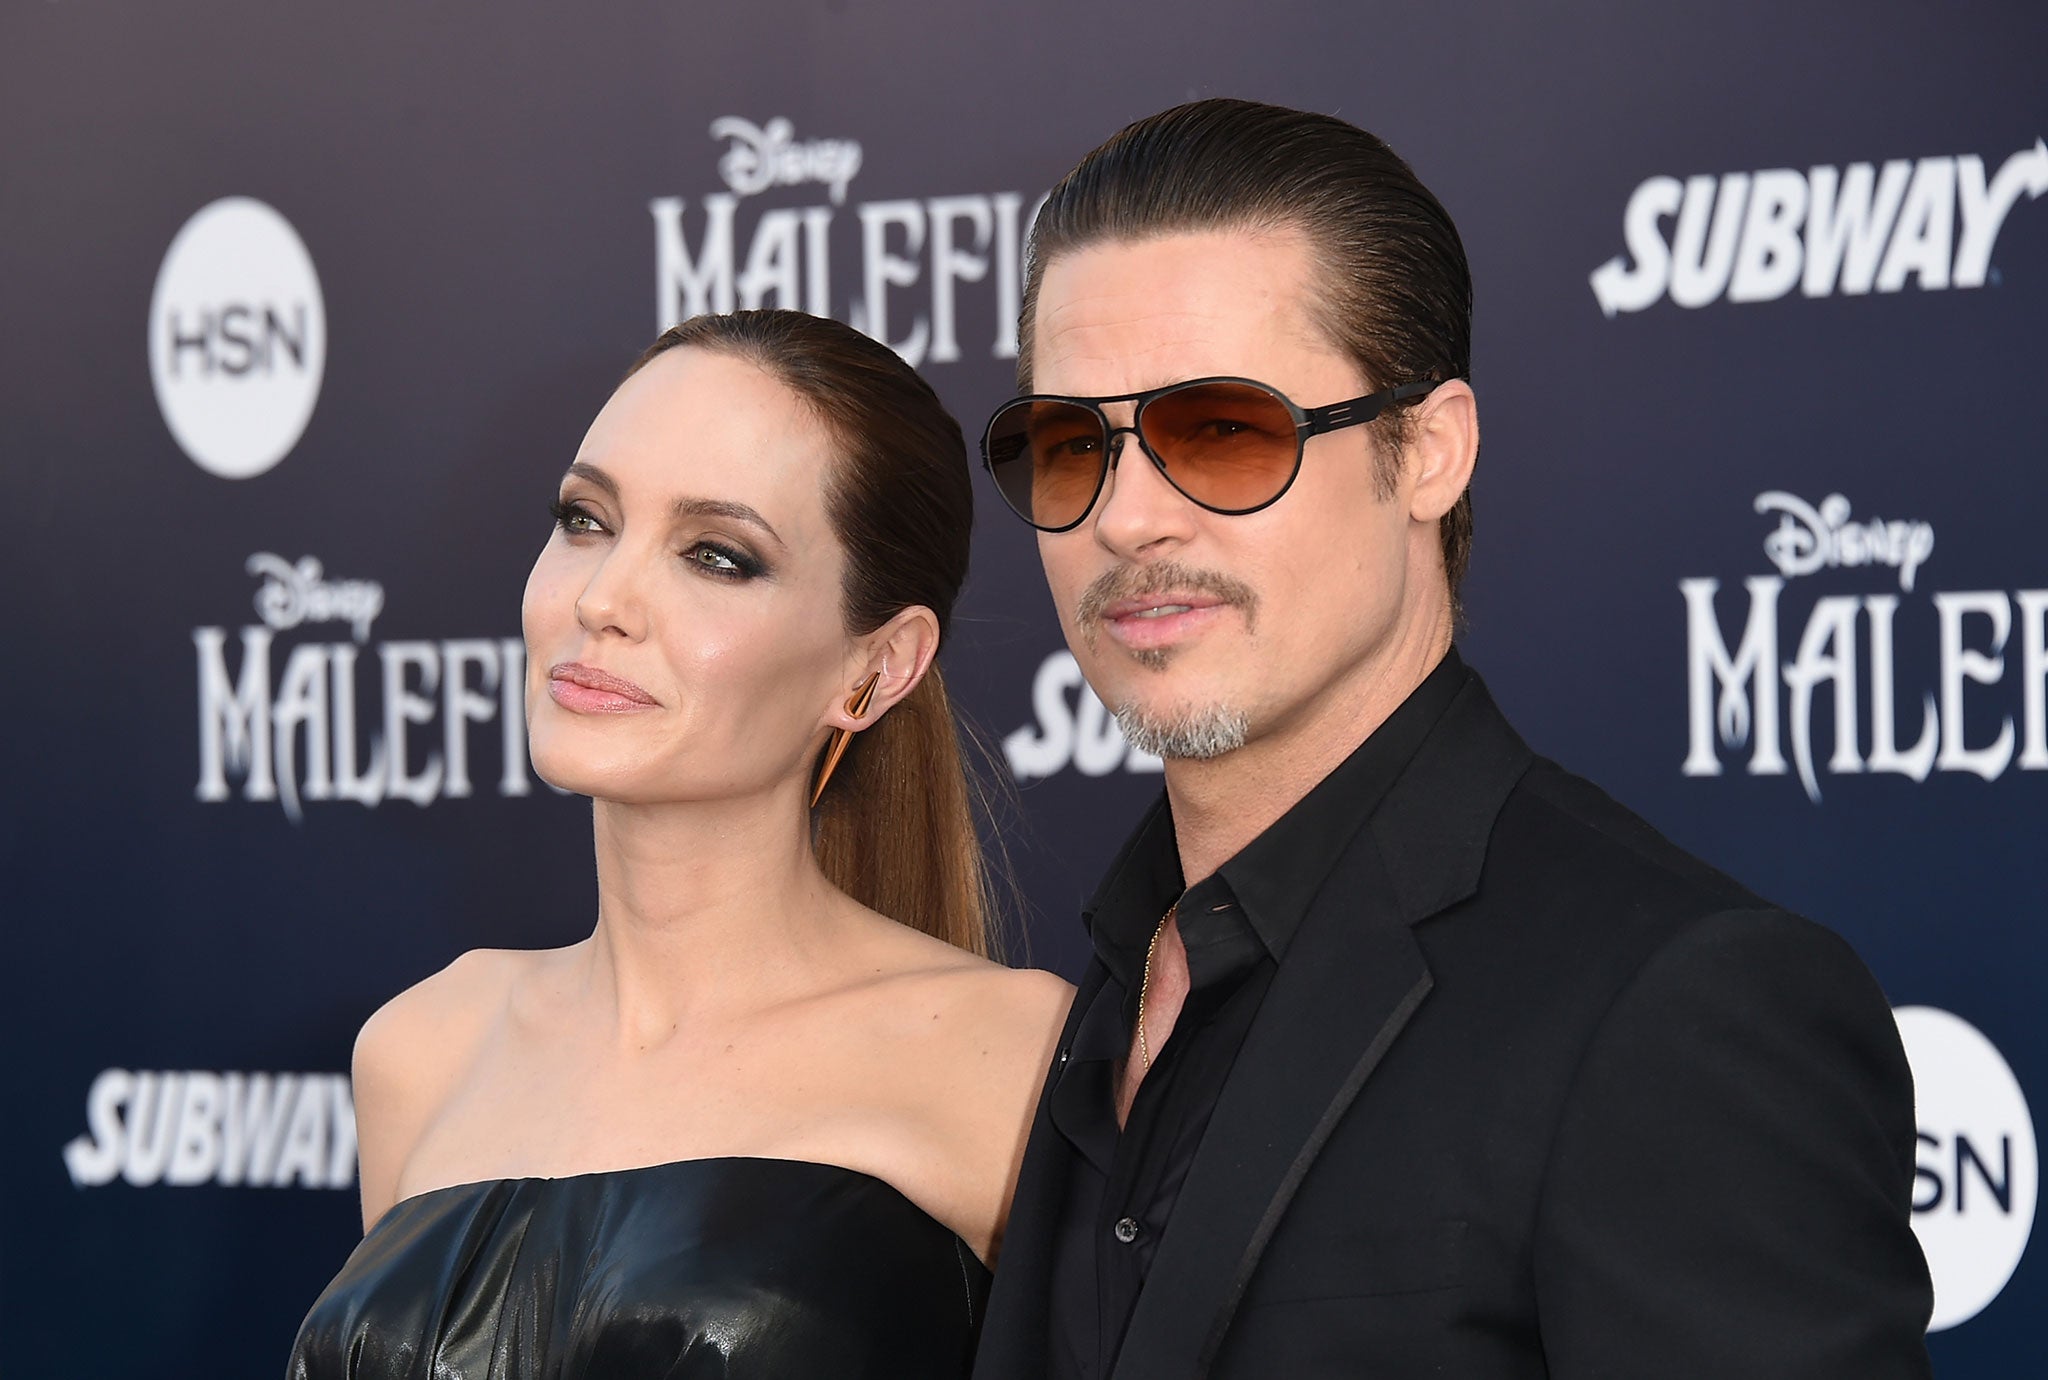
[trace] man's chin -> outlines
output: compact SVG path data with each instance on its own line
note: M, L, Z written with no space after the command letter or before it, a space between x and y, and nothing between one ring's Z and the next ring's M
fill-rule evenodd
M1226 703L1190 704L1147 704L1132 700L1119 700L1112 711L1125 739L1140 750L1168 760L1211 760L1243 747L1250 733L1247 713Z

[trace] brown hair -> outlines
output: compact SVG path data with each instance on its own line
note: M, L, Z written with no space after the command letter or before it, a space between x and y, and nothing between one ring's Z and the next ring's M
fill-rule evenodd
M972 489L962 431L926 382L888 348L836 321L781 309L695 317L664 332L633 364L628 377L668 350L689 345L753 362L803 399L838 441L842 458L825 479L827 513L849 559L842 595L845 626L854 636L871 632L907 606L923 605L937 615L942 640L967 570L972 522ZM956 722L936 661L912 692L854 738L817 808L814 839L825 875L849 896L882 914L976 954L990 953L993 912Z
M1469 378L1472 287L1463 245L1447 212L1402 160L1378 137L1334 117L1239 100L1211 99L1186 104L1136 122L1090 153L1052 190L1033 227L1020 320L1019 382L1029 392L1036 304L1046 265L1059 254L1105 241L1134 241L1167 234L1227 229L1298 230L1307 236L1320 268L1317 322L1328 338L1351 357L1374 390L1423 379ZM1439 524L1442 557L1454 601L1470 557L1472 512L1469 487ZM1409 412L1397 405L1371 424L1382 455L1379 476L1383 495L1391 492L1408 432Z

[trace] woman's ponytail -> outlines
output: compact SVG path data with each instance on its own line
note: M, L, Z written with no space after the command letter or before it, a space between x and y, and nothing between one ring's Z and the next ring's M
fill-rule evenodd
M956 720L938 666L934 663L917 687L869 728L856 735L816 808L816 855L827 878L862 905L983 957L993 952L992 908Z

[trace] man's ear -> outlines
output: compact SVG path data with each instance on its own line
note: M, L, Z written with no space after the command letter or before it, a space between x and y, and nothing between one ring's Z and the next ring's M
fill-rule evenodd
M879 628L856 641L845 697L831 706L825 718L826 726L857 731L873 724L890 707L910 694L932 668L939 646L939 627L936 615L926 606L910 606L900 611ZM872 676L879 677L865 712L857 718L848 711L847 702Z
M1440 384L1411 411L1409 441L1404 459L1411 521L1434 524L1452 509L1471 481L1480 440L1475 396L1470 386L1462 379L1452 379Z

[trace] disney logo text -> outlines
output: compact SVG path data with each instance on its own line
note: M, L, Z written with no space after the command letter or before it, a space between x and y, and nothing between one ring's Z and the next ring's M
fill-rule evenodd
M1755 498L1755 512L1780 514L1780 524L1763 539L1764 551L1781 574L1788 578L1806 575L1827 567L1887 564L1898 570L1901 590L1912 593L1917 570L1934 551L1935 533L1927 521L1887 521L1875 518L1860 522L1851 522L1851 502L1839 493L1827 495L1816 508L1786 491L1768 491Z
M795 141L793 123L785 117L772 118L765 126L757 126L742 117L724 116L711 123L710 136L733 141L718 163L719 173L733 193L746 197L774 187L816 183L827 186L833 204L843 203L847 187L862 165L862 150L859 142L837 139Z
M360 580L324 581L322 564L316 557L304 556L295 565L270 552L252 554L245 565L249 574L265 579L254 598L255 610L269 628L282 630L296 627L303 623L348 622L358 643L367 641L371 627L384 606L384 592L380 583Z

